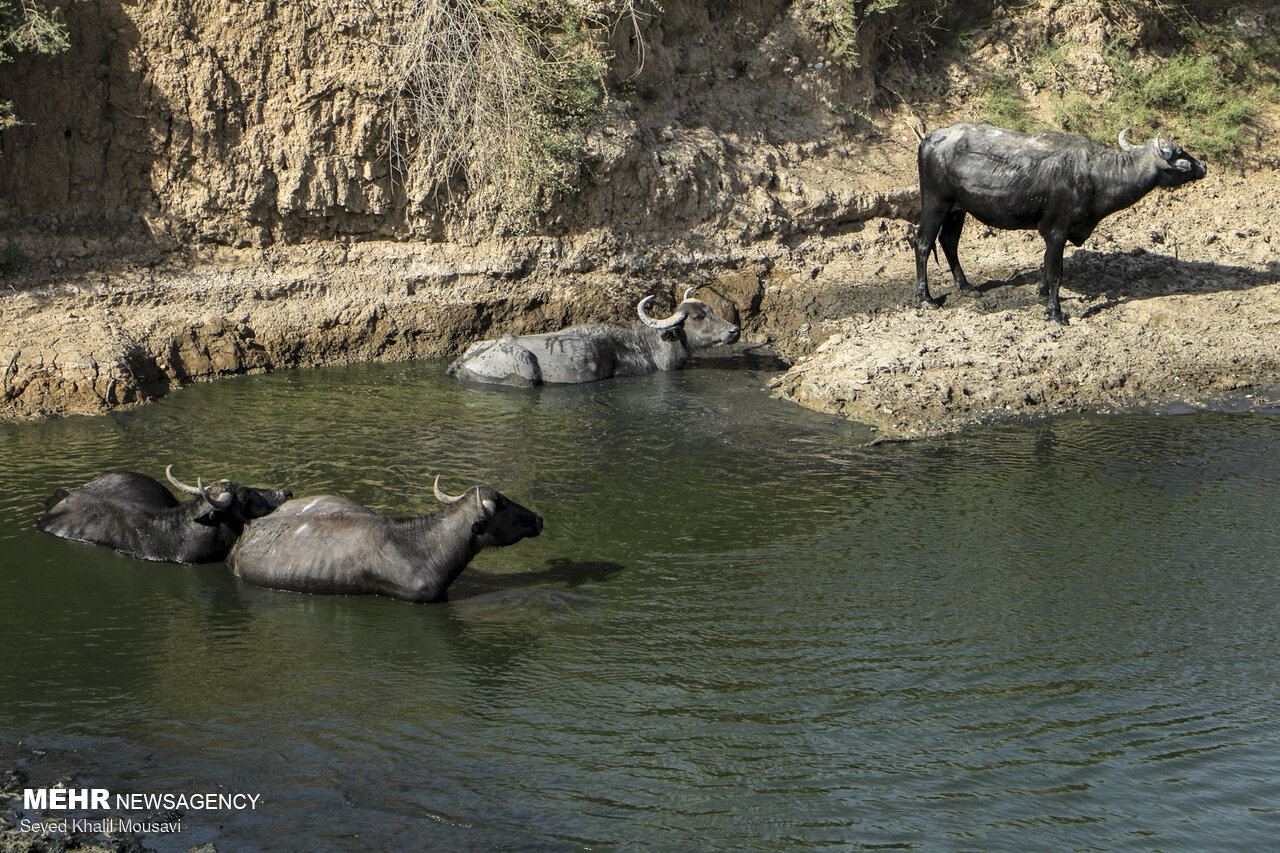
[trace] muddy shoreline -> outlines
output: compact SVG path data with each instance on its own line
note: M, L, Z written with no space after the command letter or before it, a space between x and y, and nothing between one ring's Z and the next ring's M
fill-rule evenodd
M1234 411L1275 408L1280 380L1280 232L1270 206L1280 186L1280 174L1273 170L1240 175L1216 175L1175 192L1154 192L1139 204L1104 221L1087 245L1068 253L1064 267L1063 304L1071 323L1064 327L1048 322L1036 295L1043 245L1036 234L969 227L961 242L961 261L980 292L974 296L956 293L947 273L930 264L934 291L948 296L942 309L880 308L814 324L809 333L810 352L792 350L794 367L771 383L775 394L813 408L872 424L887 438L926 438L986 424L1035 420L1069 414L1157 412L1223 408ZM904 238L896 255L884 258L880 273L910 292L914 263Z
M792 367L769 383L774 396L873 425L884 438L925 438L987 423L1032 420L1072 413L1157 411L1223 405L1234 409L1272 406L1280 377L1280 233L1270 203L1280 191L1280 171L1259 171L1244 176L1216 175L1176 193L1159 192L1104 222L1086 246L1066 255L1063 295L1069 326L1049 324L1035 295L1042 245L1035 234L970 228L961 244L962 259L979 294L955 294L948 277L930 269L935 292L948 296L941 310L914 306L910 221L875 218L801 240L700 245L656 241L631 251L589 239L533 239L468 246L388 242L307 245L266 250L212 250L197 256L80 256L51 276L29 271L0 297L1 418L11 421L103 412L147 402L196 381L269 370L453 355L474 340L499 334L545 331L584 321L629 321L635 302L650 292L668 305L689 284L744 326L744 341L770 344Z

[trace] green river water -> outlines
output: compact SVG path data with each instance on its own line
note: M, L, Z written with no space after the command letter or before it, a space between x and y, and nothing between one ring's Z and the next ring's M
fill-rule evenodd
M148 407L104 417L0 427L0 772L19 767L28 786L103 787L115 793L241 792L259 796L256 809L185 810L180 834L147 835L145 844L167 852L212 841L219 850L675 851L1030 850L1268 850L1280 833L1280 413L1082 418L961 434L941 441L865 446L869 432L767 397L763 365L707 358L678 373L535 391L461 386L444 377L442 361L292 372L191 387ZM310 494L337 493L393 515L435 511L430 479L455 492L482 481L545 516L543 536L479 555L442 605L282 593L241 584L223 566L151 564L35 531L43 498L111 467L160 476L168 463L183 480L223 477ZM161 809L114 813L153 820Z

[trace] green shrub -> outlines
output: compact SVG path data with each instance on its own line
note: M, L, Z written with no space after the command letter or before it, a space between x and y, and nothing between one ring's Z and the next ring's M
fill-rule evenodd
M860 46L871 39L881 39L897 48L927 39L927 32L937 27L944 13L956 5L955 0L815 0L815 8L818 18L825 26L832 59L850 68L860 67L864 61Z
M69 45L67 32L58 9L47 9L32 0L22 0L16 3L11 0L0 0L0 62L10 61L15 52L32 52L46 54L56 54L65 51ZM0 101L0 129L20 123L12 110L12 102Z
M987 76L982 82L979 103L982 119L998 126L1026 133L1036 127L1029 113L1026 98L1022 91L1017 76L1007 72L997 72Z
M1104 54L1118 82L1115 91L1106 100L1068 89L1055 100L1054 118L1063 129L1112 145L1120 130L1131 125L1138 140L1160 131L1179 139L1186 148L1201 157L1221 161L1233 161L1241 157L1249 125L1259 110L1256 101L1241 87L1222 75L1215 56L1183 53L1153 61L1149 67L1140 67L1122 45L1116 44Z
M1132 126L1135 140L1144 139L1159 131L1176 138L1195 155L1218 161L1234 162L1243 157L1259 107L1259 99L1280 100L1280 47L1265 41L1246 44L1226 29L1210 30L1192 20L1185 20L1182 27L1185 49L1168 57L1139 53L1129 41L1119 38L1106 47L1102 55L1116 81L1112 91L1105 96L1082 90L1074 77L1059 70L1067 63L1064 46L1050 40L1019 72L1037 85L1053 91L1052 122L1060 128L1112 146L1122 129ZM982 96L991 120L1012 126L1018 115L1007 82L994 74Z

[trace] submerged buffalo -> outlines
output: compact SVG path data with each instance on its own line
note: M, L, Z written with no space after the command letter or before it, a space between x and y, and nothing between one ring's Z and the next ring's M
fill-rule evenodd
M171 464L165 469L168 482L195 498L183 504L163 484L148 476L132 472L104 472L78 488L59 488L46 502L46 513L35 522L40 530L62 538L107 546L136 558L182 563L202 563L223 560L248 521L269 514L292 496L290 490L247 487L223 478L205 486L199 477L195 487L183 484L174 477Z
M584 383L619 376L633 376L681 368L693 352L721 344L731 344L739 339L739 327L718 316L709 304L690 297L697 287L690 287L672 315L663 319L651 318L645 310L653 296L643 298L636 307L642 324L584 324L545 334L514 336L474 343L446 372L458 378L483 383L523 386Z
M1120 152L1109 150L1078 136L1060 132L1025 134L986 125L957 124L930 132L919 144L918 159L922 211L915 243L917 295L922 306L937 306L942 302L929 294L926 263L936 241L941 245L957 288L973 291L960 266L956 250L967 213L995 229L1038 229L1046 244L1039 295L1046 300L1049 317L1065 325L1059 298L1065 242L1082 245L1102 219L1135 203L1156 187L1172 188L1205 177L1206 165L1158 134L1144 146L1129 144L1126 130L1119 135Z
M475 486L458 496L442 493L437 476L434 487L435 497L449 506L437 513L419 517L394 518L382 515L349 500L328 494L291 500L266 519L254 523L235 545L227 561L236 576L253 584L283 590L320 594L377 594L412 602L446 601L448 588L483 547L510 545L542 532L543 518L487 486Z

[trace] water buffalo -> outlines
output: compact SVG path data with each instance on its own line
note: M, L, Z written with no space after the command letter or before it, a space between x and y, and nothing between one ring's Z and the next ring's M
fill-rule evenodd
M737 341L740 329L717 315L710 305L690 297L697 287L690 287L672 315L662 320L651 318L645 310L653 296L643 298L636 307L643 324L584 324L545 334L513 336L475 343L447 369L447 374L475 382L521 386L591 382L615 376L632 376L681 368L694 351Z
M927 280L927 260L936 240L941 246L958 289L973 290L960 267L956 250L967 212L989 226L1002 229L1037 229L1046 244L1039 295L1046 299L1049 317L1066 325L1058 297L1065 241L1081 246L1102 219L1135 203L1156 187L1172 188L1205 177L1206 165L1159 135L1140 147L1127 142L1128 128L1119 135L1120 152L1112 151L1078 136L1060 132L1025 134L986 125L956 124L930 132L919 144L918 159L922 211L915 243L917 293L921 306L938 306L943 301L930 296Z
M442 493L437 475L434 487L435 497L449 506L424 517L391 518L344 498L328 495L305 497L289 501L270 516L252 524L233 549L227 561L236 576L254 584L282 590L320 594L378 594L412 602L446 601L448 588L482 547L510 545L542 532L542 517L486 486L475 486L458 496Z
M175 479L171 465L166 468L166 479L183 492L196 497L183 504L162 484L149 476L132 472L104 472L83 485L69 489L60 487L46 502L46 513L36 521L37 529L62 538L109 546L120 552L142 559L183 563L213 562L223 560L248 521L269 514L292 496L290 491L247 487L223 478L205 486L199 477L194 488Z

